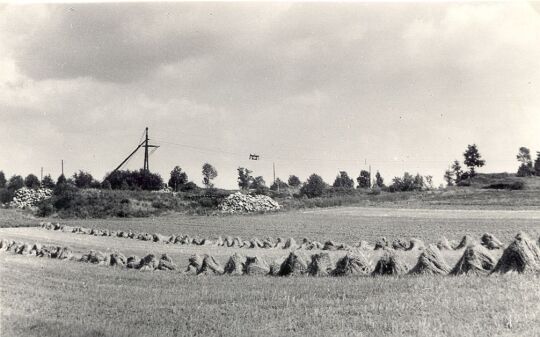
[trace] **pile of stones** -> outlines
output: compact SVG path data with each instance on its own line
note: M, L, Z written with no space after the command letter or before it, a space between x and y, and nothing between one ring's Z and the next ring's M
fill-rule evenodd
M267 196L261 195L257 195L253 196L244 194L238 192L227 196L218 207L222 212L227 213L246 213L261 212L276 211L280 209L280 205L276 201L271 198Z
M31 207L35 206L40 202L44 200L48 199L52 196L53 192L51 189L44 188L36 189L32 189L25 187L22 188L15 191L13 200L10 204L10 207L19 208Z

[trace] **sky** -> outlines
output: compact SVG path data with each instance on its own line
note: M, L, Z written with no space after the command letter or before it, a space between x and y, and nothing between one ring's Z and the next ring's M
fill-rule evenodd
M330 184L341 169L356 179L361 169L379 170L387 183L405 171L433 176L437 185L443 181L443 173L454 159L462 160L467 144L476 143L487 164L479 172L515 172L518 166L516 155L521 145L540 152L540 3L293 3L145 3L0 5L0 168L7 176L45 173L58 177L63 159L66 176L82 168L100 179L116 167L138 144L147 125L152 143L161 146L150 156L150 169L168 179L171 169L178 164L196 184L202 185L201 166L208 161L218 170L217 187L235 188L238 167L247 167L271 184L274 163L277 177L285 179L292 173L304 180L312 173L318 173ZM137 169L143 166L143 152L136 154L125 168ZM260 161L248 161L249 153L260 154Z

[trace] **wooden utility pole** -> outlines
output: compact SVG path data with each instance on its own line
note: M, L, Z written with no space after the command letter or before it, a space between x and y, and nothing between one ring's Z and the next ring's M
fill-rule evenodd
M64 173L64 167L63 158L61 161L61 174L63 177Z
M143 169L145 172L149 172L149 159L148 148L155 148L160 147L155 145L150 145L148 144L149 140L148 133L148 127L146 127L145 132L145 139L143 147L145 148L144 163Z
M275 186L276 183L275 168L275 162L273 162L273 182ZM277 190L279 193L279 185L277 185Z
M41 175L40 178L41 176L40 181L41 183L43 179L43 167L41 167Z

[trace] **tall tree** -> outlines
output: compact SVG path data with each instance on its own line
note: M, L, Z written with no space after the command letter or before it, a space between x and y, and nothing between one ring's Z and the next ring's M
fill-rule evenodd
M381 188L385 187L384 182L384 180L381 175L379 171L377 171L375 177L375 185L380 188Z
M451 168L451 169L454 173L454 179L455 183L459 183L461 181L463 174L462 168L459 161L457 160L455 160L452 165Z
M540 176L540 151L537 152L537 157L534 163L534 168L535 174L536 176Z
M370 182L371 178L369 172L365 170L361 170L359 177L357 179L358 184L358 188L369 188L370 186Z
M517 172L517 176L524 177L533 175L535 171L533 167L533 163L531 158L530 151L528 148L524 147L520 147L518 154L515 158L521 163L519 167Z
M203 181L202 181L204 185L208 188L213 186L212 180L216 178L218 174L217 170L210 164L209 163L205 163L202 168Z
M33 174L30 174L25 178L24 183L26 187L34 189L38 189L40 186L40 182L38 177Z
M55 187L55 183L50 174L48 174L44 176L41 183L42 187L50 189L52 189Z
M463 153L464 157L464 163L469 169L470 177L474 177L476 174L476 169L474 168L479 168L485 165L485 160L481 159L481 155L478 150L476 144L471 144L473 145L468 145L468 146L467 150Z
M178 191L182 188L182 186L188 182L188 177L186 173L182 171L182 170L179 166L175 166L171 172L170 173L170 178L168 182L168 186L172 189L177 192Z
M312 174L308 179L306 183L301 187L300 194L305 195L310 198L317 197L321 196L326 188L327 184L324 181L320 176L316 174Z
M290 175L288 179L288 185L292 187L297 187L301 185L301 182L299 178L295 175Z
M237 169L238 173L238 184L240 188L244 190L250 188L254 178L251 175L252 171L246 168L240 167Z
M448 187L449 186L453 186L454 184L454 173L451 169L447 169L444 174L444 179L446 182Z
M73 177L74 184L79 188L90 188L94 182L94 178L93 177L89 172L84 172L86 171L79 170L79 172L74 174Z
M285 190L289 188L289 185L283 181L279 178L276 178L275 182L271 185L270 189L274 191L281 190Z
M24 186L24 182L23 178L19 175L13 175L9 180L7 184L7 189L11 191L14 191L19 189L23 187Z
M354 188L354 180L349 177L346 171L340 171L335 180L333 184L333 187L343 188L350 189Z
M5 188L7 182L5 176L4 172L2 171L0 171L0 188Z

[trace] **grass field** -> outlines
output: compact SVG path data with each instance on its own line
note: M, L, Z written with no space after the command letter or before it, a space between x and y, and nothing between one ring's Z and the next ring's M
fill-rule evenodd
M383 277L346 277L342 278L221 276L209 277L189 276L174 272L144 272L42 258L21 256L3 252L0 256L0 336L7 336L291 336L540 336L540 298L539 275L519 275L476 277L427 276ZM417 237L432 243L444 235L451 239L458 239L468 233L478 238L483 232L491 232L507 243L521 229L537 239L540 233L540 211L452 210L425 210L346 207L249 216L197 217L173 215L158 218L113 220L69 220L62 223L99 228L208 236L225 235L251 237L279 236L323 240L329 239L351 243L361 239L372 241L384 235L387 239ZM51 243L70 246L77 255L94 248L108 253L117 250L127 255L169 254L180 267L186 267L188 256L194 253L211 253L222 263L237 250L247 255L257 255L269 261L285 257L288 252L283 250L246 249L169 245L136 240L65 233L37 228L2 228L0 237L29 242ZM444 252L444 258L452 267L463 251ZM418 252L400 252L410 266L417 258ZM376 261L380 251L366 253L372 262ZM334 259L344 252L334 252Z

